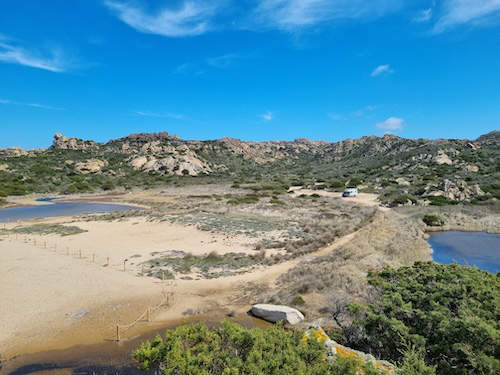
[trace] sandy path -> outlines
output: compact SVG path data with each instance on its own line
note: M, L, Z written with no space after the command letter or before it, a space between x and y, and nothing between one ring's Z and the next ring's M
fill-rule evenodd
M343 198L341 192L333 192L321 190L317 190L297 188L293 190L293 194L297 196L302 194L307 195L311 195L315 194L326 197L333 198L338 198L356 204L366 206L374 206L384 211L388 210L388 208L381 205L377 194L364 193L360 193L355 197Z

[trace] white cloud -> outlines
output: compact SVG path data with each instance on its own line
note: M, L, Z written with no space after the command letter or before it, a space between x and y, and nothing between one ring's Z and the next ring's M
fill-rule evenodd
M436 33L444 32L456 26L468 24L478 25L492 21L498 21L500 18L500 0L444 0L443 9L443 14L434 27L433 31Z
M380 65L378 66L372 71L371 76L374 77L384 74L390 74L394 73L394 71L391 67L391 66L387 64L385 65Z
M69 62L61 50L57 48L53 48L44 54L41 54L35 51L26 49L18 44L11 41L0 35L0 62L16 64L45 70L53 72L63 72L69 69Z
M179 37L200 35L212 30L211 19L215 13L218 7L217 1L186 0L178 7L174 9L170 8L164 8L156 12L148 12L135 2L119 0L106 0L105 5L113 11L119 19L133 28L141 32L161 35L169 37Z
M384 130L389 131L401 130L406 124L405 125L405 120L401 118L391 117L382 122L377 123L376 126L377 127Z
M181 120L185 118L185 116L181 114L169 113L159 113L147 111L135 111L135 114L141 116L145 117L164 118L168 118L172 119Z
M252 15L254 23L259 26L266 26L270 28L276 28L284 30L293 30L317 24L336 20L347 19L355 19L371 17L378 17L400 8L403 2L402 0L332 0L259 0L259 3Z
M273 120L274 118L275 117L273 112L269 111L268 111L263 114L259 116L265 121L268 122Z
M414 22L422 23L431 20L431 19L433 15L433 9L431 8L427 8L429 9L424 9L419 11L413 19Z
M60 111L61 110L65 110L62 108L54 107L37 103L33 103L19 102L6 99L0 99L0 104L5 105L12 105L25 106L42 109L51 110L56 110Z

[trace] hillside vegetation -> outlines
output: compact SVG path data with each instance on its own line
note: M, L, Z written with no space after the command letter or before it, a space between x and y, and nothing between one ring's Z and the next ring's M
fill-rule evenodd
M342 190L345 186L359 186L365 191L380 193L383 201L388 205L434 204L439 205L468 201L476 203L500 197L500 131L494 131L475 140L446 140L406 139L391 135L380 137L372 136L332 143L299 139L294 141L248 142L227 138L210 141L186 141L167 133L135 134L103 144L55 135L53 145L47 149L26 151L18 148L0 150L0 197L38 192L76 193L119 189L148 188L161 184L209 183L222 180L231 181L236 186L255 183L284 187L295 185L310 186L316 189Z
M500 370L500 348L499 344L500 332L499 316L500 306L500 274L495 275L475 268L452 265L439 265L434 263L418 262L413 266L396 269L389 268L370 274L369 281L377 291L370 305L349 305L351 314L356 318L349 324L344 326L344 334L349 345L388 360L397 361L402 358L401 349L410 343L414 347L419 348L424 352L427 363L436 366L438 375L463 375L498 374Z

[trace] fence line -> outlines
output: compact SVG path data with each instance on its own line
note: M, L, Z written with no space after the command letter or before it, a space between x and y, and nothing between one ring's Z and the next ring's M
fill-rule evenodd
M137 323L142 322L152 322L152 313L164 306L169 306L172 301L173 297L173 293L162 292L162 300L158 305L153 307L149 306L147 308L139 317L129 324L123 325L116 324L116 334L115 341L119 342L122 339L121 334L128 331L130 328L134 327Z
M116 334L115 340L118 342L122 339L121 334L126 332L140 322L152 322L152 313L165 306L170 306L173 302L174 292L167 292L163 289L162 294L162 298L159 304L155 306L148 306L144 312L139 317L129 324L125 325L115 324ZM32 239L29 234L18 238L18 233L9 233L10 230L5 234L10 243L19 239L24 243L30 244L36 247L41 247L51 252L58 253L57 243L51 246L47 242L46 240L37 242L35 238ZM74 253L67 246L61 255L76 257L79 259L88 259L84 256L84 252L80 249ZM127 272L126 263L129 259L125 259L122 264L122 271ZM96 260L96 254L91 252L91 263L95 264ZM140 276L144 276L144 265L141 265L141 269L137 272ZM106 263L104 267L110 266L110 257L106 257ZM162 272L162 284L166 283ZM168 285L172 285L170 281Z

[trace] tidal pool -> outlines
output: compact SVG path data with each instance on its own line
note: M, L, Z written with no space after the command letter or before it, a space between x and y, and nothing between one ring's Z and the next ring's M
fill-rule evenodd
M79 215L80 214L106 213L110 212L123 211L137 209L136 207L124 205L103 203L77 202L56 202L37 206L28 206L8 208L0 210L0 222L5 223L10 222L14 222L18 220L27 220L54 217Z
M493 273L500 272L500 234L492 234L481 232L459 232L451 231L449 232L441 232L431 235L428 241L433 250L433 258L435 262L442 264L458 263L458 264L474 266Z

